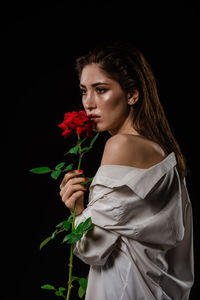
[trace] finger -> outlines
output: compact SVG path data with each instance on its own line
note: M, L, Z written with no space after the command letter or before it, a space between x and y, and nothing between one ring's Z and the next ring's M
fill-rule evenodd
M79 178L75 178L69 179L67 183L61 188L60 195L62 196L65 192L70 186L75 186L79 184L80 187L80 184L79 183L87 181L88 180L83 177L77 177ZM77 188L78 190L78 185ZM83 186L82 184L81 186Z
M78 191L85 191L88 189L86 188L82 185L80 184L75 184L77 185L73 185L67 186L61 190L60 194L62 198L63 203L64 202L68 200L66 199L69 199L72 195Z
M90 181L86 178L82 177L75 177L70 179L69 179L65 186L68 185L68 186L73 185L75 185L83 182Z
M61 188L67 183L69 179L77 176L81 174L83 172L78 172L83 170L81 170L77 171L79 170L74 170L72 171L71 171L66 174L65 175L60 185L60 189Z
M60 185L60 188L64 187L66 183L67 183L69 179L76 175L76 171L74 170L72 171L71 171L65 174L65 176L64 176L62 181Z
M85 191L79 191L81 190L74 192L74 194L69 198L68 198L64 201L63 201L66 206L71 210L74 210L75 203L79 198L83 196L84 192Z

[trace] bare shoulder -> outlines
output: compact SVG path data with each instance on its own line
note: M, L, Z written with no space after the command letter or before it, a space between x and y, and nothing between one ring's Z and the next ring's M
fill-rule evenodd
M108 139L105 145L101 163L101 165L123 165L135 167L140 168L148 168L160 162L167 156L162 148L156 143L150 140L143 137L130 134L116 134Z

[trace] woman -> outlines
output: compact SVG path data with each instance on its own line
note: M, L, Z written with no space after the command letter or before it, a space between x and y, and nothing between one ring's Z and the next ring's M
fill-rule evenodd
M75 226L90 217L95 225L93 229L87 232L76 244L73 253L84 262L90 265L90 269L85 300L120 300L163 299L184 300L188 299L194 276L193 259L192 211L185 180L187 170L185 162L179 146L171 131L158 96L155 78L142 53L130 44L114 43L108 46L97 47L84 56L77 59L77 69L79 74L83 105L87 115L93 114L99 117L94 118L97 132L108 131L111 136L106 142L100 166L90 186L89 203L84 210L84 187L80 184L84 179L77 170L69 172L65 175L60 187L62 200L72 212L77 200L77 216L75 222Z

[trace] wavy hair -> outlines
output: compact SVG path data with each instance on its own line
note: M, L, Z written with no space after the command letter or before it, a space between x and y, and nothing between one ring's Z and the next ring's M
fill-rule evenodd
M124 92L130 93L137 89L140 95L138 100L134 105L134 110L133 127L137 130L139 134L157 143L162 147L166 154L175 153L177 161L177 168L181 181L187 174L187 169L185 159L182 153L179 145L171 130L163 108L159 99L156 79L147 61L142 53L133 45L130 43L115 42L108 45L100 45L89 51L87 54L76 59L76 70L80 79L83 68L87 65L94 63L98 64L101 69L106 73L108 77L118 82Z

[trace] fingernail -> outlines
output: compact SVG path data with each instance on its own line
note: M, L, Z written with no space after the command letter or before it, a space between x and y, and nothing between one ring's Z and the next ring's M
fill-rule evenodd
M87 190L87 187L84 187L84 190Z
M85 181L89 181L89 179L85 178L84 179Z
M84 171L80 169L81 170L76 170L79 172L77 173L82 173Z

